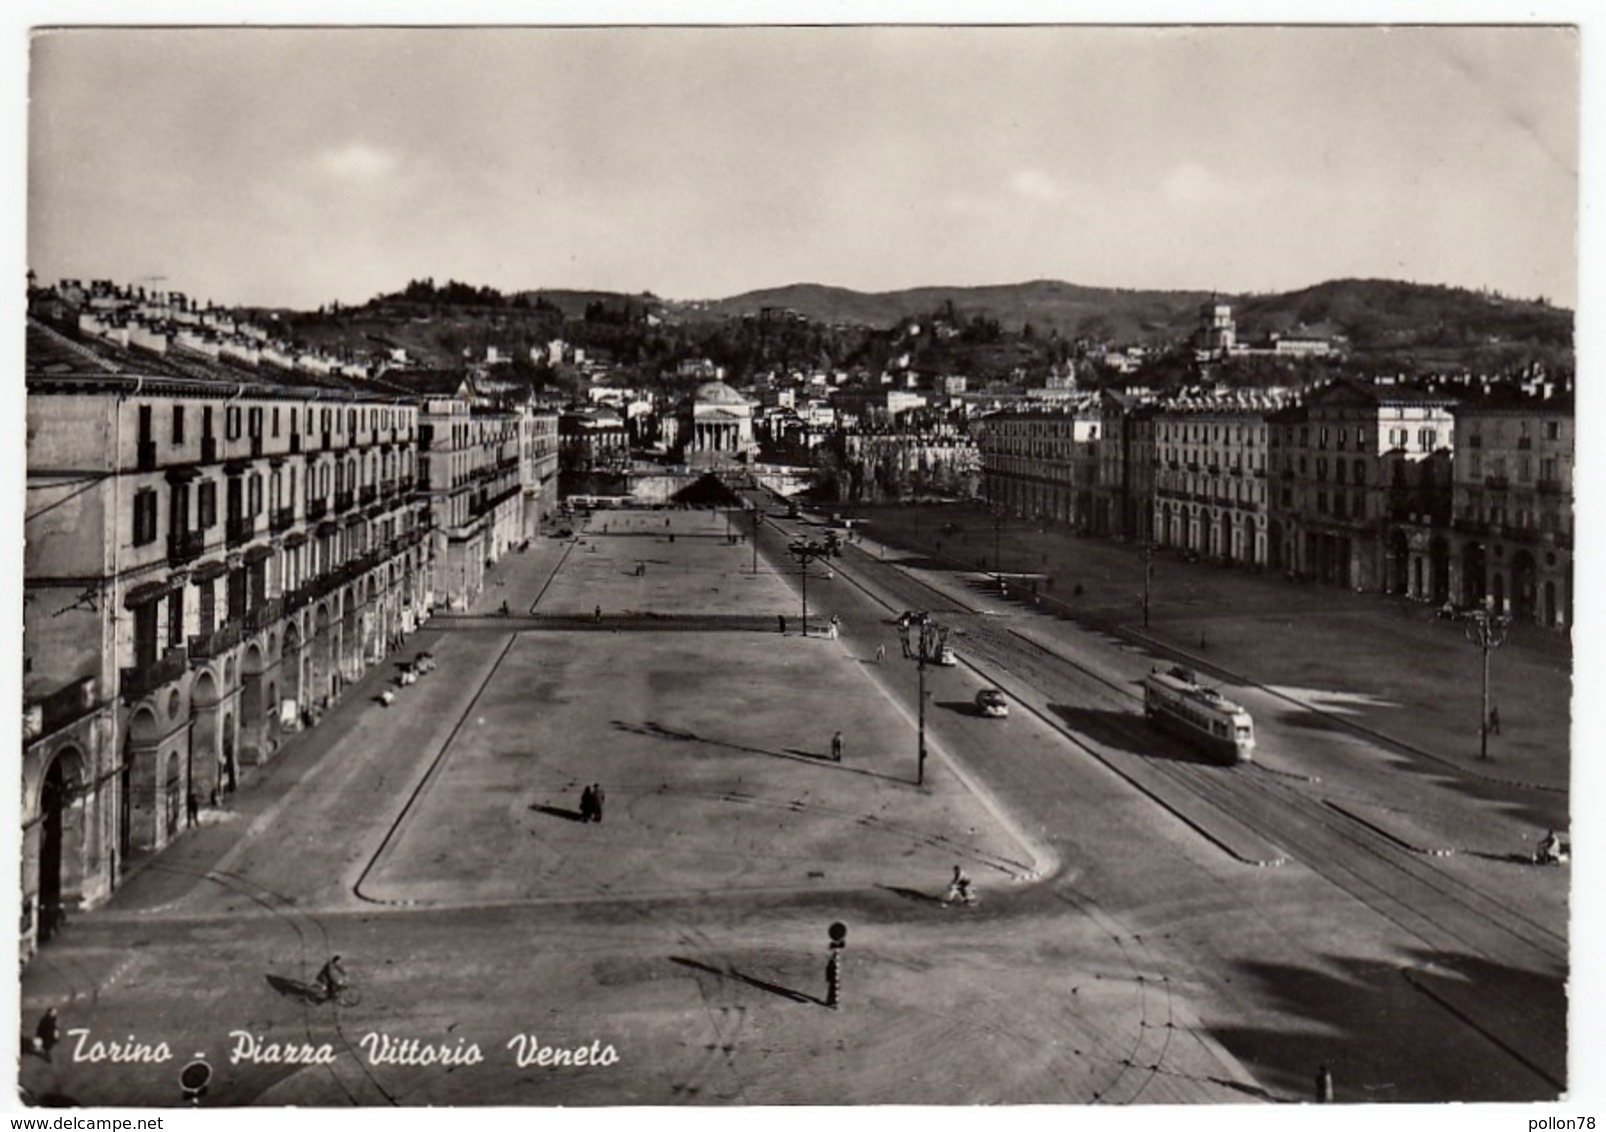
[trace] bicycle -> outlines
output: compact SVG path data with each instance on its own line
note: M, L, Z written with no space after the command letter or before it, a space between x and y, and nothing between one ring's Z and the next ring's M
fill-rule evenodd
M331 989L318 983L309 989L316 1003L321 1004L333 1001L340 1006L354 1007L360 1004L362 1000L359 992L349 984L340 984Z

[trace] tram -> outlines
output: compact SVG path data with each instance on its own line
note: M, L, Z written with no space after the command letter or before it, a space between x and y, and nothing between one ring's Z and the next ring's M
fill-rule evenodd
M1165 671L1153 670L1143 682L1147 717L1203 748L1225 765L1253 761L1254 733L1251 716L1242 706L1223 697L1218 690L1200 685L1193 671L1179 665Z

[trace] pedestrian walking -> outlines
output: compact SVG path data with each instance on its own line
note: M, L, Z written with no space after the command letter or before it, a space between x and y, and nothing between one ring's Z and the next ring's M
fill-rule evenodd
M596 808L595 797L592 786L583 787L579 803L580 820L584 823L588 823L593 820Z
M199 802L197 795L194 790L188 792L186 803L187 819L187 825L193 827L196 823L198 818Z
M57 1009L53 1006L47 1009L37 1024L33 1044L36 1051L47 1060L51 1060L52 1049L58 1044L60 1035L59 1019Z
M605 792L599 784L593 784L592 788L594 820L600 824L603 819Z
M602 612L599 604L595 606L594 615L594 620L600 624L602 617Z
M783 635L786 633L787 620L784 615L777 615L778 627L778 632Z
M840 729L833 734L830 745L832 762L841 763L843 745L842 734Z
M886 649L884 643L878 644L876 655L876 663L880 664L884 661Z
M1488 729L1491 734L1498 735L1501 733L1500 720L1499 712L1497 707L1491 707L1489 714L1488 725Z

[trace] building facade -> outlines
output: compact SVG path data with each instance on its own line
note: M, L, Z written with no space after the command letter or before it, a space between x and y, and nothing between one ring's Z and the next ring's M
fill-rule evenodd
M1268 435L1266 414L1277 406L1271 399L1251 394L1176 400L1160 408L1153 416L1154 450L1153 494L1154 544L1189 551L1211 560L1259 567L1268 562Z
M1488 603L1519 621L1559 629L1571 629L1573 601L1573 475L1575 420L1572 397L1540 394L1492 396L1465 403L1455 409L1455 449L1453 495L1453 528L1449 536L1449 588L1464 606Z
M273 756L285 734L313 719L428 612L432 566L428 514L412 493L417 412L406 400L378 396L335 378L305 379L286 370L236 368L200 353L126 348L102 336L80 337L72 325L30 319L27 330L28 456L24 578L25 657L23 954L49 936L63 910L96 904L109 894L132 855L159 850L183 831L188 800L227 796L249 768Z

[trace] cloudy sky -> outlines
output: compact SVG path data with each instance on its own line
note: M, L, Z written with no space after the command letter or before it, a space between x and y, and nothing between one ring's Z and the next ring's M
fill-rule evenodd
M1551 28L849 28L807 29L72 30L35 35L30 60L28 264L43 278L149 279L218 302L300 306L361 301L422 276L516 288L596 287L698 299L805 280L868 290L1050 279L1128 287L1282 290L1349 275L1478 286L1575 305L1580 62L1575 32Z

